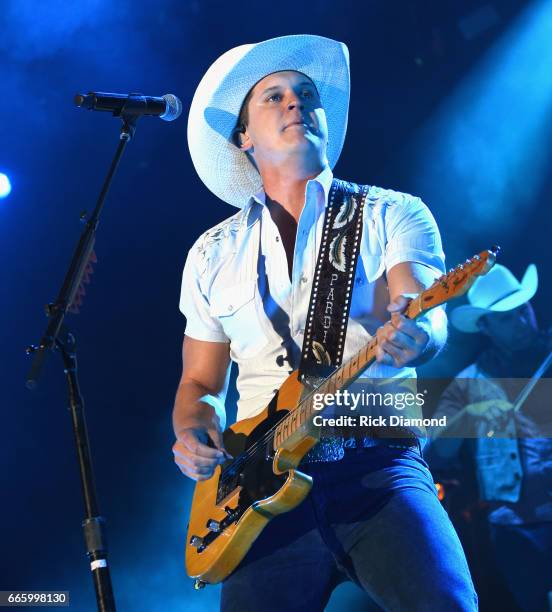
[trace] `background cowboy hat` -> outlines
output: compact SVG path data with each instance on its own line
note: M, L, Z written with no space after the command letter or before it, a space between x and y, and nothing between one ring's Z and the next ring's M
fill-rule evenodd
M450 318L452 325L461 331L468 333L474 333L479 331L477 323L481 316L493 312L504 312L514 309L530 300L536 293L538 286L538 279L536 266L532 263L528 266L520 283L507 267L496 263L493 268L484 276L479 277L468 292L467 297L470 304L458 307L451 312Z

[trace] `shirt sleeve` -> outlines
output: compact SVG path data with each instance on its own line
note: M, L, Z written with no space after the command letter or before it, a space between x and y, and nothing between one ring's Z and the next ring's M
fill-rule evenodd
M386 237L385 266L387 271L399 263L406 262L413 262L426 265L440 274L445 273L445 261L440 234L434 218L427 206L419 198L405 195L404 201L391 204L386 211Z
M229 343L229 339L224 332L220 321L210 314L209 303L208 299L202 290L200 282L201 277L197 262L197 249L195 245L189 252L184 267L179 306L186 319L185 335L198 340Z

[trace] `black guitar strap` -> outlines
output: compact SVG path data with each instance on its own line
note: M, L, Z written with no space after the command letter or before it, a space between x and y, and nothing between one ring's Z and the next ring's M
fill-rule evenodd
M327 202L321 241L311 293L299 370L299 380L303 382L328 376L342 361L355 272L362 234L364 204L369 187L334 179Z

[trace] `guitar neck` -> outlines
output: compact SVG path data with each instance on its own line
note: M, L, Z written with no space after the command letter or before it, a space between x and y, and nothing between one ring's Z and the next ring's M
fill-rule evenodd
M287 443L295 445L301 438L309 437L318 439L320 434L319 427L313 424L313 416L320 414L320 410L314 407L314 395L321 395L334 394L339 390L344 389L354 382L369 365L376 359L377 339L374 337L351 358L338 368L300 402L296 409L289 414L276 428L274 439L274 448L276 449ZM414 319L425 310L421 307L423 293L416 298L410 302L405 313L406 318Z

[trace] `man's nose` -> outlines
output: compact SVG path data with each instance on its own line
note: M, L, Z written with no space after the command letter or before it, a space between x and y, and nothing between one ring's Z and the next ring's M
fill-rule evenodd
M294 94L292 94L289 99L288 102L288 109L291 110L296 107L302 110L304 109L304 102L298 95Z

